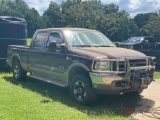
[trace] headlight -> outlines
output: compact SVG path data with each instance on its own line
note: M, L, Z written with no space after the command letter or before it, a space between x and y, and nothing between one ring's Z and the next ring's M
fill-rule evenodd
M107 61L103 62L97 62L95 63L94 70L99 71L110 71L111 66L111 62L105 62Z

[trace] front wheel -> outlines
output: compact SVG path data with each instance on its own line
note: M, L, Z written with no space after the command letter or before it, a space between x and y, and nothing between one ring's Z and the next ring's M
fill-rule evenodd
M70 87L70 92L73 99L76 103L80 104L85 105L93 103L96 99L97 96L96 93L95 89L93 89L92 84L89 82L90 78L82 75L75 75L77 76L73 77Z
M27 72L23 70L23 69L20 64L19 61L15 61L13 64L13 75L16 80L24 80L26 77Z

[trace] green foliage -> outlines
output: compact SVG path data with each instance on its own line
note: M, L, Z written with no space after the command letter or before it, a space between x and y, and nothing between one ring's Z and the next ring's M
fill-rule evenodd
M159 37L160 39L160 16L159 12L160 10L156 13L146 13L144 14L140 13L142 14L138 14L133 18L135 19L133 19L136 24L137 24L138 28L138 35L150 36L154 36L157 40L159 43L160 41Z
M145 35L155 36L156 39L157 37L157 41L160 42L160 38L159 40L160 36L160 17L153 16L151 17L150 18L146 25L145 24L141 30L141 34L142 33Z
M133 20L134 20L134 21L139 28L141 28L145 25L146 25L149 20L151 16L156 16L156 14L154 13L140 13L136 15Z

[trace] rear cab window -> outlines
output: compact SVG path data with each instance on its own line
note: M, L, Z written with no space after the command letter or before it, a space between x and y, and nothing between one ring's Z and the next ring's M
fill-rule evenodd
M32 47L39 48L44 48L46 40L47 32L45 31L43 32L38 32L35 37L34 40L33 45L32 43Z

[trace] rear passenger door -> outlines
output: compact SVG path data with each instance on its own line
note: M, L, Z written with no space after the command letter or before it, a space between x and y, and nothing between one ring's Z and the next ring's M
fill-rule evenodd
M43 73L44 65L43 67L44 53L44 49L46 41L47 32L45 31L41 31L40 33L39 31L33 39L33 41L30 48L29 53L28 59L29 63L28 62L29 68L33 73L39 74Z

